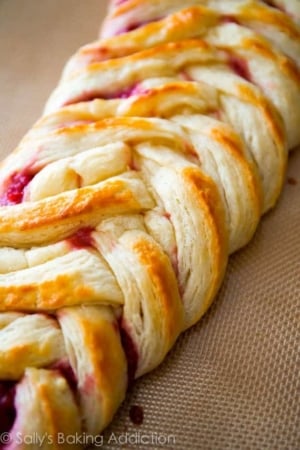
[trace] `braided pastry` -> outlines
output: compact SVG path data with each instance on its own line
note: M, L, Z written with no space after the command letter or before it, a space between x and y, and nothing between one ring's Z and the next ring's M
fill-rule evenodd
M124 397L129 384L161 363L182 331L196 323L209 307L221 284L229 255L249 242L263 213L275 205L283 185L288 151L300 144L300 38L298 1L218 0L189 1L175 0L114 0L110 4L101 39L81 48L67 63L59 83L47 102L44 114L0 166L0 432L10 432L11 442L5 449L22 449L25 444L18 443L17 436L34 434L67 435L86 432L95 436L108 425ZM42 448L65 448L55 440L43 443Z

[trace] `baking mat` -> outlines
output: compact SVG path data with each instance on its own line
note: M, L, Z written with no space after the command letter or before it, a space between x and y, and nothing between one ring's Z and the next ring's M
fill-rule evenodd
M231 257L223 286L211 309L199 323L181 336L165 362L153 372L137 381L110 427L96 443L97 447L112 449L125 448L221 449L300 449L299 358L300 239L300 151L291 154L286 185L276 208L264 217L253 240L248 246ZM99 0L0 0L0 153L2 157L13 149L24 133L38 117L50 92L54 88L66 59L81 45L96 38L107 2ZM130 411L136 423L140 418L142 408L144 417L142 425L135 425L129 417ZM132 409L135 404L140 408Z

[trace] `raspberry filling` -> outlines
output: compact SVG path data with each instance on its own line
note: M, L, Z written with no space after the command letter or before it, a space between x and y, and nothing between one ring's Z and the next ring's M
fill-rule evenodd
M251 82L251 76L247 62L244 59L234 55L230 55L228 60L228 64L231 70L237 75L241 77L246 80Z
M132 405L129 411L129 415L131 422L135 425L140 425L143 423L144 417L144 412L142 407L138 405Z
M239 24L239 22L234 16L228 15L223 15L221 18L221 23L232 23Z
M189 81L194 82L195 80L185 71L181 71L179 74L179 78L184 81Z
M67 106L81 102L87 102L92 101L96 99L110 100L115 99L125 99L135 95L139 95L146 94L149 90L144 89L137 83L135 84L124 88L120 90L113 93L105 93L102 91L96 91L84 92L78 96L66 102L63 106Z
M16 412L14 404L15 392L15 382L11 381L0 381L0 435L3 433L8 433L12 429L16 416ZM0 444L0 450L4 449L4 445Z
M123 99L130 98L131 96L144 94L148 92L148 90L144 89L143 89L138 83L131 86L125 88L120 91L113 94L108 98L113 99Z
M26 187L30 182L33 179L34 175L26 170L12 174L9 179L6 183L6 189L4 193L0 197L0 206L6 206L11 205L20 204L23 200L24 191Z
M91 235L91 234L94 230L94 229L90 227L86 227L80 229L70 237L66 240L71 246L74 249L82 249L88 247L92 247L93 245L93 239Z
M131 387L133 383L138 364L138 352L135 344L132 339L122 320L120 326L120 332L122 345L124 350L127 361L128 369L128 387Z

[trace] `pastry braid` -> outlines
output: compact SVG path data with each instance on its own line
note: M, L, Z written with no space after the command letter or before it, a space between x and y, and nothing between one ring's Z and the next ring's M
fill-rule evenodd
M107 426L124 398L129 384L161 363L182 331L196 323L209 307L221 284L229 255L249 242L263 213L275 205L283 186L288 150L300 145L300 56L299 1L209 0L116 0L111 2L100 39L81 48L67 63L60 81L47 103L44 114L0 166L0 433L9 432L12 440L5 450L23 449L16 436L48 433L55 440L41 444L43 449L65 448L54 438L59 434L88 433L95 436Z

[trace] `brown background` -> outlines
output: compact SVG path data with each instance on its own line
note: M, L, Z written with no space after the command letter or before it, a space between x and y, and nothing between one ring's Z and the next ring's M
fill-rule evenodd
M202 321L182 336L164 364L155 371L137 382L104 438L103 448L167 448L161 444L169 437L170 449L300 449L299 362L300 236L299 230L300 218L300 151L291 154L288 176L293 178L298 184L287 183L276 209L265 216L251 244L231 258L224 284L218 297ZM79 46L95 38L107 3L99 0L0 0L0 151L1 157L11 151L25 132L38 117L47 97L56 84L64 62ZM129 407L135 403L144 409L144 424L139 427L132 425L128 416ZM122 445L126 432L134 439L152 440L155 445Z

